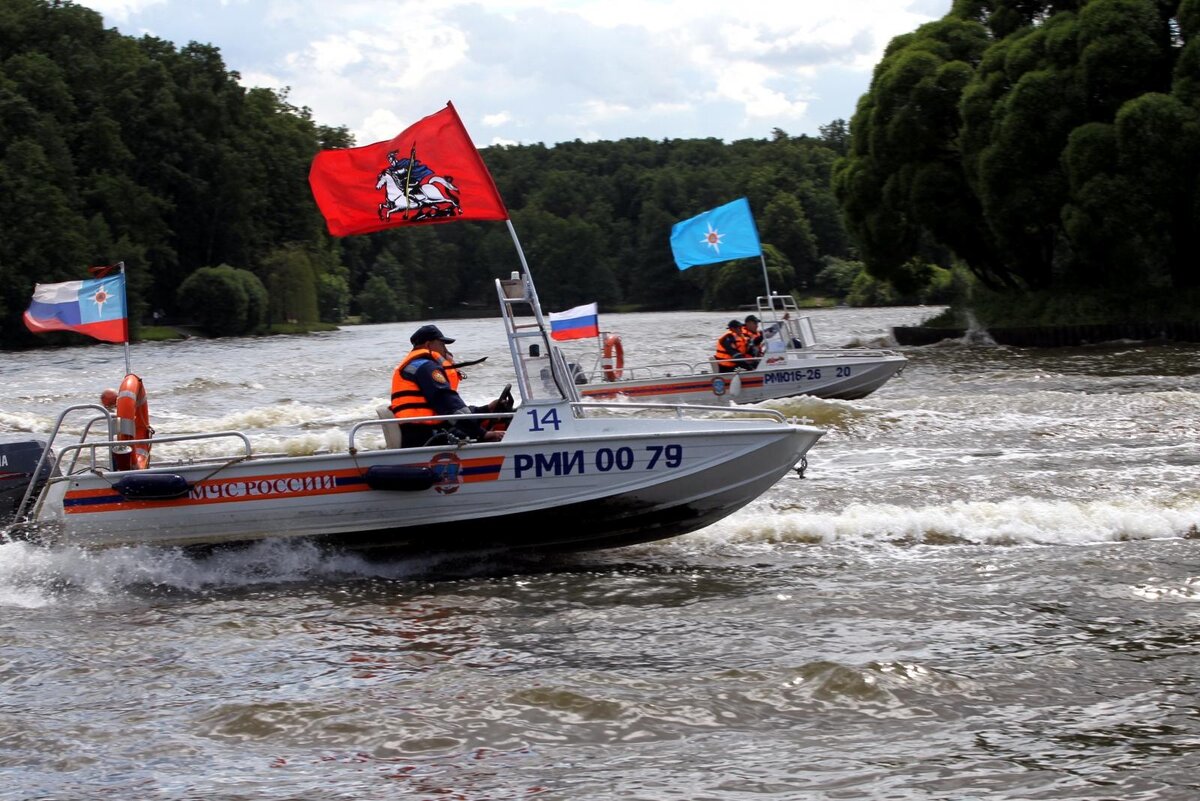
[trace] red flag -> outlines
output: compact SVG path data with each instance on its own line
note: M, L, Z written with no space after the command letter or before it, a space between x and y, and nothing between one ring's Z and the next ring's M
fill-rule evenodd
M118 269L121 265L119 264L115 264L111 265L99 265L86 267L92 277L97 279L106 277L114 270Z
M417 122L391 140L356 148L320 151L312 162L309 179L313 195L332 236L364 234L399 226L467 220L507 220L508 213L491 176L451 103L446 108Z

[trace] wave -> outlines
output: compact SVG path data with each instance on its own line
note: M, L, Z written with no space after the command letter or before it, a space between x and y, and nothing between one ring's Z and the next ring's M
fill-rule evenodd
M820 514L805 510L778 511L752 507L691 537L716 545L726 543L805 544L815 545L846 544L868 547L883 545L964 545L1009 546L1032 545L1074 545L1170 538L1200 539L1200 497L1181 497L1170 503L1139 500L1077 502L1015 497L996 502L956 501L945 504L913 507L887 504L852 504L836 514Z
M211 591L297 584L309 589L324 582L366 578L397 579L417 578L428 575L438 564L436 559L422 558L375 562L355 554L326 551L302 540L260 542L245 547L218 550L203 556L177 548L129 547L94 550L66 547L49 548L22 542L0 544L0 607L32 609L68 604L104 604L116 599L135 597L182 596L202 595Z
M0 412L0 433L43 433L50 424L49 420L40 416L29 413L10 413Z
M769 551L782 547L851 548L865 555L896 548L963 546L1006 548L1025 546L1077 546L1162 539L1200 539L1200 498L1190 497L1171 504L1113 501L1073 503L1017 498L1000 502L961 502L913 508L893 505L858 504L831 516L800 510L776 510L752 506L717 524L686 536L630 549L686 562L690 556ZM435 575L488 573L494 560L466 566L431 557L375 561L350 553L325 551L303 540L261 542L246 547L220 550L204 556L173 548L132 547L91 551L70 547L47 548L22 542L0 544L0 608L37 608L59 604L104 603L116 598L205 593L210 591L295 584L310 585L354 579L416 580Z

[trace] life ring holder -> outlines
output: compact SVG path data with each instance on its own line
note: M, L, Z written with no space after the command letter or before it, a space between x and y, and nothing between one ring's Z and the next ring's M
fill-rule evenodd
M116 410L117 441L148 440L153 436L153 430L149 424L149 415L144 384L137 375L129 374L123 380L117 393ZM142 442L132 446L118 446L113 449L113 463L116 470L146 469L148 467L151 447L149 442Z
M624 369L624 358L623 345L620 337L614 334L610 334L605 337L603 348L603 364L605 380L611 382L619 380L622 376Z

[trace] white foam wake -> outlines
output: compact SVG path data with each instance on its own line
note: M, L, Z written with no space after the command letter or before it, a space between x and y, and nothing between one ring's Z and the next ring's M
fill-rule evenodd
M1200 498L1181 498L1167 504L1143 500L1063 501L1016 497L996 502L956 501L941 505L910 507L874 504L853 504L836 514L816 514L806 511L777 512L755 505L695 536L721 541L862 544L978 544L985 545L1076 544L1200 536Z

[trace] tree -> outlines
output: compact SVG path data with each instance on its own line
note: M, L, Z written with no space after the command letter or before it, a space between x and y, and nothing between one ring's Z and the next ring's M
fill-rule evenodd
M794 267L795 281L805 287L811 284L821 266L815 238L804 209L799 200L795 196L781 194L769 202L761 215L759 224L761 237L779 250L782 256ZM791 285L778 287L781 291L793 289Z
M319 124L283 90L244 87L241 76L228 70L217 47L197 41L181 48L156 36L123 37L92 10L57 0L8 0L0 13L0 346L33 343L19 320L35 282L78 279L87 265L126 260L133 324L149 308L184 317L179 288L198 268L234 264L270 285L271 319L336 319L365 302L373 314L404 318L494 304L494 281L521 266L505 227L490 222L421 226L344 239L328 236L306 181L315 152L355 144L346 127ZM860 142L840 120L822 128L822 137L792 136L776 128L768 139L623 140L483 148L481 153L515 221L546 309L596 300L608 308L684 309L711 302L712 275L676 269L668 245L672 224L741 196L749 197L761 223L764 246L775 246L805 281L812 279L823 255L856 256L858 228L843 226L829 177L840 152L857 153ZM886 148L874 152L892 161L853 166L848 174L867 177L856 203L871 212L895 160ZM959 32L946 25L941 39L923 46L947 64L966 47ZM1194 69L1176 68L1177 101L1195 109ZM1191 44L1196 26L1184 8L1179 23L1184 65L1200 60ZM940 111L953 69L913 100ZM891 231L912 228L912 246L923 253L929 237L921 221L890 218ZM889 213L907 211L919 185L896 180ZM1005 4L974 2L975 18L954 24L988 33L986 9ZM887 141L894 148L904 145L924 113L914 105L907 128ZM922 185L946 193L956 186L930 170ZM377 284L377 275L391 288L391 302L375 303ZM1108 85L1103 63L1096 63L1088 85ZM871 240L864 247L888 258L891 242ZM1093 22L1097 37L1113 35L1103 14ZM969 219L969 204L946 203L952 212ZM245 325L256 331L258 313L248 307ZM979 232L966 226L960 236L969 244ZM241 277L251 306L258 293Z
M841 299L846 297L852 290L855 280L863 270L862 262L839 259L835 257L824 257L822 270L818 272L814 282L816 289L832 297Z
M851 138L849 126L845 120L839 118L826 125L818 126L818 130L822 142L841 157L848 153Z
M350 291L349 286L344 276L339 274L324 273L318 277L317 290L320 321L336 324L341 323L345 318L348 312L350 303Z
M401 319L400 310L400 304L395 293L382 276L375 275L368 279L357 299L358 306L361 310L365 322L375 323L390 322Z
M317 296L317 280L312 257L303 248L292 246L277 249L264 259L263 268L267 273L266 284L270 300L270 318L272 322L313 323L319 319Z
M203 333L210 336L218 336L242 333L247 329L249 301L245 282L230 265L225 264L215 267L204 267L196 270L183 281L178 290L177 303L182 312L192 319Z
M1200 173L1196 147L1200 5L1153 0L958 0L947 18L892 40L853 119L851 152L835 168L834 188L870 272L899 282L909 264L932 245L948 248L987 288L1023 291L1115 287L1152 290L1196 286Z
M247 302L245 320L241 328L231 333L246 334L252 334L261 333L268 326L270 307L270 297L266 288L258 277L247 270L235 269L234 276L246 294Z
M85 236L86 221L70 203L65 190L70 184L62 179L61 164L58 169L51 165L39 144L25 137L11 143L0 159L0 310L4 311L3 325L4 339L9 344L32 344L33 338L19 319L28 304L35 284L78 279L84 277L82 267L89 263L89 246ZM56 254L58 258L47 263L46 254Z
M980 201L967 179L959 146L959 101L989 43L988 31L981 23L952 15L948 18L921 26L917 32L894 38L875 70L870 91L861 98L851 123L852 139L849 155L835 164L832 185L868 271L880 278L889 278L917 253L926 230L978 270L983 280L1002 284L1006 277L993 266L995 247Z

